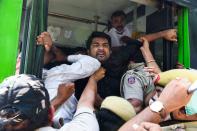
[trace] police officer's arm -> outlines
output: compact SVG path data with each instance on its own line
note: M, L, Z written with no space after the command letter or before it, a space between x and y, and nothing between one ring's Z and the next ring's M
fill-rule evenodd
M123 86L121 83L121 95L130 102L130 103L134 108L137 114L138 113L143 109L143 103L144 95L143 94L144 90L143 92L144 85L141 83L143 83L138 76L138 75L131 73L126 73L126 75L122 77L124 78L122 84L123 82Z
M142 36L144 37L150 42L158 39L163 38L170 41L177 42L177 30L175 29L169 29L167 30L161 31L159 32L146 35Z
M162 103L164 107L163 111L164 111L166 115L173 111L178 109L182 107L187 104L191 97L191 94L188 94L187 90L191 84L188 80L184 79L177 79L172 81L168 84L167 84L160 96L158 100ZM134 130L134 125L136 124L138 125L142 123L143 122L148 122L159 123L161 120L161 115L151 110L150 107L147 107L141 112L137 115L122 126L119 130L120 131L130 131Z
M149 44L147 40L145 40L147 39L142 37L141 40L143 41L143 45L140 49L147 65L149 67L154 67L155 68L155 72L158 73L162 72L161 71L154 58L149 48Z
M128 99L128 100L133 106L137 114L138 113L143 109L143 102L142 101L138 99L132 98L133 99Z

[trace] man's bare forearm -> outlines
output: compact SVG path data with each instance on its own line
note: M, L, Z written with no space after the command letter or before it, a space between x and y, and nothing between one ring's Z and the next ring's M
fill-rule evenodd
M152 42L153 41L164 37L164 31L160 31L160 32L150 34L142 36L144 37L149 41L147 42Z
M94 109L94 103L96 98L97 92L97 81L92 77L90 77L88 82L82 94L78 103L78 107L80 106L84 106Z
M73 94L69 94L68 92L68 95L63 97L56 96L51 102L51 104L54 108L56 111L59 107L60 106L68 99L69 99L69 97Z
M161 118L159 114L157 113L152 112L148 106L146 109L145 109L139 114L130 120L122 126L119 130L120 131L132 131L134 130L133 125L136 124L138 125L143 122L147 122L158 123L161 121Z
M144 37L150 42L158 39L163 38L166 40L174 42L177 42L177 30L175 29L166 29L168 30L164 30L156 33L149 34L142 37Z
M141 49L142 54L148 67L154 67L155 68L157 73L160 73L161 71L154 58L152 55L152 54L150 50L151 49Z
M60 106L65 102L63 100L58 98L59 97L55 97L51 102L51 105L54 107L55 111L60 107L58 106Z

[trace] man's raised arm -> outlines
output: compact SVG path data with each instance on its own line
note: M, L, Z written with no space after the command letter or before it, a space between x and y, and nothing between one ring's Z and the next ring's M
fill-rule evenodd
M103 68L101 68L98 70L90 77L88 82L80 98L78 103L78 107L76 108L83 107L87 107L93 109L94 109L94 105L97 93L97 82L105 76L105 69Z
M142 36L144 37L149 41L147 42L151 42L158 39L163 38L166 40L170 41L177 42L177 30L175 29L168 29L163 31L162 31L146 35Z

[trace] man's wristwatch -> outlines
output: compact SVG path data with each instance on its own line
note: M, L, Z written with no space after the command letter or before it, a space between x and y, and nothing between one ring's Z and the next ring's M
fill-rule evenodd
M164 119L165 119L167 115L166 113L163 105L162 102L158 101L154 101L149 107L150 107L150 110L154 112L159 114L163 120Z

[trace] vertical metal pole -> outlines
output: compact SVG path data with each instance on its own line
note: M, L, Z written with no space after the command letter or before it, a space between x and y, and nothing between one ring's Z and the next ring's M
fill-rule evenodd
M0 82L6 77L14 74L15 73L15 69L17 54L18 45L19 41L19 37L21 18L22 12L22 8L23 0L0 0L0 19L1 17L0 24L0 59L1 57L0 64Z
M27 10L25 20L24 36L22 52L22 64L20 69L20 73L31 74L32 74L40 78L42 77L43 57L44 53L42 52L44 51L43 46L37 46L36 43L36 38L41 32L46 31L47 27L47 23L48 7L48 0L33 0L27 4L26 7Z
M133 11L134 11L133 16L134 19L133 20L132 32L137 32L137 27L138 29L137 24L137 6L136 6Z
M184 40L183 39L184 45L184 50L183 48L184 52L184 65L186 68L190 68L190 43L189 28L189 10L188 8L184 8L183 11L183 22L184 20L183 26L184 24L183 28L184 32L183 34Z
M183 49L183 11L181 8L178 13L178 59L179 63L184 64L183 59L183 52L184 54Z
M163 66L163 70L167 70L172 69L174 65L173 64L173 46L172 42L171 42L164 40L163 45L163 63L164 61ZM167 5L164 9L165 13L164 15L166 20L165 25L165 26L169 28L169 27L173 27L173 15L172 17L173 13L172 15L173 11L172 13L172 7L168 6Z
M190 44L189 27L189 9L185 7L184 6L181 10L180 8L178 19L178 36L179 48L178 52L179 51L178 57L179 63L183 64L186 68L190 68Z

